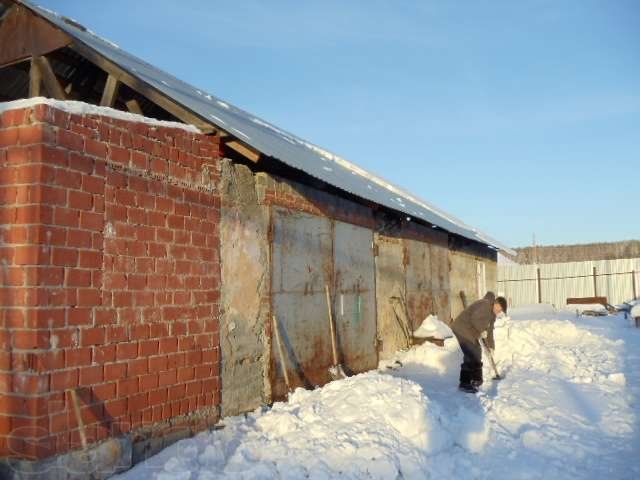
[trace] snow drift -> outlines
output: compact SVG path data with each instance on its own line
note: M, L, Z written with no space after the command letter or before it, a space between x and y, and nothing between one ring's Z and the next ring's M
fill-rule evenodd
M640 412L640 330L631 328L623 316L577 318L573 312L556 311L548 305L514 310L511 317L499 320L496 326L496 361L506 378L499 382L487 380L478 395L463 394L456 389L461 357L455 338L447 339L443 348L428 343L397 355L395 359L380 364L379 370L328 384L314 391L296 390L288 403L277 403L270 409L260 409L246 416L224 419L225 428L181 441L121 476L125 479L143 479L151 475L159 479L311 479L534 478L640 478L638 420ZM492 378L486 365L485 379Z

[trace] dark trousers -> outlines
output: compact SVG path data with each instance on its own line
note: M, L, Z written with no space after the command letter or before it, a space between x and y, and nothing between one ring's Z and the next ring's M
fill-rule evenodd
M463 354L463 363L461 364L460 379L460 386L478 386L483 383L482 368L482 350L478 339L462 336L454 332L459 343Z

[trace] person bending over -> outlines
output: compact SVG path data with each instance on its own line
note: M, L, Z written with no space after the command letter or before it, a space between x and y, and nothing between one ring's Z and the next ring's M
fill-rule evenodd
M465 392L476 393L483 382L482 369L482 349L479 341L485 338L485 344L492 354L495 348L494 337L494 324L497 315L507 312L507 303L504 297L495 297L494 292L488 292L483 298L471 304L458 315L452 323L451 328L459 343L463 354L463 361L460 372L459 388Z

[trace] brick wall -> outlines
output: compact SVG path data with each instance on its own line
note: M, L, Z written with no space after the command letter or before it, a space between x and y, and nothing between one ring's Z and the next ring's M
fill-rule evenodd
M327 192L323 191L292 181L260 172L256 177L256 185L259 202L264 205L275 205L316 215L331 218L348 223L374 229L376 225L372 209Z
M99 116L78 116L44 105L4 112L0 118L0 323L0 457L39 459L79 447L79 434L68 389L77 388L89 443L134 431L156 434L167 428L201 428L218 417L219 393L219 196L213 187L219 175L219 140L175 128L158 127Z

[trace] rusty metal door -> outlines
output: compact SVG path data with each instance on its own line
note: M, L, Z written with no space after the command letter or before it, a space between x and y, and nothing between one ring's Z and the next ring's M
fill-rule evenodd
M332 224L327 218L281 208L273 208L272 281L272 311L278 320L290 377L294 387L303 386L308 388L326 383L329 378L328 369L331 363L331 349L325 292L325 284L331 285L333 263L332 248ZM274 401L286 396L279 354L274 350L272 354L271 382Z
M430 314L435 313L434 302L430 244L424 242L415 240L407 239L405 245L407 253L406 257L406 299L408 315L412 323L411 328L414 330L419 327L424 319Z
M435 245L430 245L431 257L431 263L432 281L434 301L434 312L440 320L449 323L451 320L450 289L450 268L449 253L447 248Z
M401 239L375 234L375 242L377 253L375 260L376 282L376 301L378 338L383 342L379 351L380 360L390 358L397 350L408 346L408 340L399 319L395 314L392 301L394 297L406 297L405 285L404 254L403 244Z
M373 232L369 229L341 222L334 222L334 263L335 281L332 295L337 329L339 351L345 371L356 373L377 367L375 284L375 270L373 252Z

